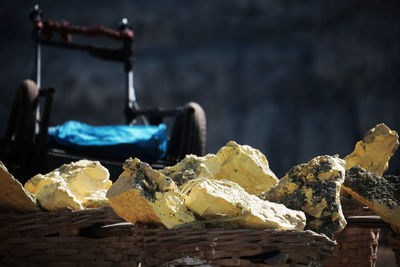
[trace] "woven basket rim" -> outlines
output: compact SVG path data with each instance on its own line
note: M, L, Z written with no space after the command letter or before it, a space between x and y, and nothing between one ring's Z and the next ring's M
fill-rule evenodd
M296 262L307 264L313 260L321 262L332 254L337 244L338 243L325 235L316 233L310 230L256 229L239 229L205 228L165 229L164 227L153 228L142 226L132 225L131 230L133 234L137 239L144 252L142 257L149 258L154 254L165 253L165 257L161 257L165 263L186 251L187 251L189 256L193 255L197 256L202 255L205 259L213 261L222 259L225 255L230 255L231 257L250 256L256 255L264 252L276 250L288 254L290 259ZM152 254L145 254L150 251Z
M148 226L131 224L118 217L111 207L103 208L74 211L67 209L61 209L56 211L38 212L26 214L0 213L0 234L12 238L11 233L15 232L18 240L22 242L26 233L33 233L25 236L32 238L36 237L42 240L58 240L77 242L76 238L61 234L72 228L79 229L92 226L108 228L108 234L99 237L101 238L112 238L125 235L130 237L136 248L140 250L138 261L153 261L157 260L156 264L179 258L183 255L200 257L212 261L223 261L229 258L235 258L240 260L241 256L251 256L261 254L267 251L276 250L289 255L292 261L308 264L312 260L320 261L332 254L337 243L326 236L309 230L252 229L195 228L167 229L163 227L152 228Z
M103 208L97 208L81 210L73 210L69 208L64 208L53 211L42 211L27 213L16 213L14 212L0 213L0 234L4 234L8 232L23 232L27 234L31 233L35 233L35 235L49 235L67 231L74 229L78 229L88 227L95 224L111 224L125 221L117 215L111 207L105 207Z

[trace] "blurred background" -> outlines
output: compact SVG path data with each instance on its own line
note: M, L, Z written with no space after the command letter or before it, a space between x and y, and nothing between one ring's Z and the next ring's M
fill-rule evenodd
M43 11L44 19L66 20L73 25L116 27L122 17L127 17L136 34L135 88L140 106L172 108L195 100L205 109L207 116L207 153L215 153L230 140L257 148L266 155L272 170L281 178L291 167L323 154L345 156L353 151L355 143L371 128L381 122L400 133L399 101L400 97L400 1L348 0L324 1L265 0L196 1L192 0L133 0L115 1L97 0L43 1L18 0L0 2L1 33L0 52L0 135L4 135L14 91L23 80L31 77L33 66L33 51L29 11L37 2ZM56 90L51 119L53 126L72 119L95 125L124 124L124 77L122 64L100 61L80 52L43 48L42 87L54 86ZM394 264L392 251L379 248L378 266L390 266ZM390 162L388 173L400 174L400 156L398 151ZM87 41L82 37L74 41Z
M355 144L367 131L382 121L393 130L400 131L399 103L400 97L400 3L396 0L380 2L371 0L303 1L262 0L198 1L189 0L119 1L92 0L82 1L20 1L1 1L0 98L0 134L4 134L14 92L22 80L31 77L33 66L33 52L29 11L37 2L43 11L43 19L66 20L73 25L117 27L118 21L124 17L128 18L136 34L135 87L139 104L143 107L159 107L170 108L192 101L198 102L207 113L207 152L215 153L230 140L256 148L265 154L273 171L280 178L293 166L307 161L316 156L324 154L344 156L352 152ZM43 52L42 87L54 86L56 90L51 119L51 124L59 124L72 119L95 125L123 124L124 77L122 64L99 61L81 52L60 50L44 47ZM400 156L398 151L390 162L389 173L400 174Z

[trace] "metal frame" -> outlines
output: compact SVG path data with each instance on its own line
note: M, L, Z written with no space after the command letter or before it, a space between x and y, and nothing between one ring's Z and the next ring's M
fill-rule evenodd
M33 24L33 30L32 35L34 43L34 59L35 65L33 74L33 78L39 88L41 88L41 49L42 45L62 48L67 49L84 51L95 57L105 60L120 62L124 64L126 94L125 99L125 109L131 111L125 113L127 123L132 125L136 119L132 116L135 112L140 110L139 105L137 102L134 86L134 75L133 71L134 59L134 52L133 48L134 36L133 32L126 18L121 19L119 26L119 36L122 37L118 40L123 42L122 48L111 48L103 46L98 46L68 42L70 33L68 33L65 41L52 40L48 37L46 38L41 31L46 27L46 23L42 18L42 12L39 7L39 5L35 5L30 14L30 17ZM98 35L102 34L106 36L107 32L113 32L113 30L98 28ZM145 125L149 124L147 119L143 114L139 117ZM75 26L75 30L79 32L79 28L84 31L83 27L79 27ZM61 32L68 29L68 25L61 25L65 27ZM52 22L54 25L59 26L58 22Z
M118 31L99 27L88 28L77 26L71 26L66 23L61 23L48 20L44 21L39 6L35 5L29 14L33 27L32 36L34 44L34 67L32 78L36 84L39 94L35 103L34 118L35 116L34 135L33 140L18 140L13 137L15 123L11 123L14 116L11 111L6 137L0 141L0 158L17 176L21 182L37 173L52 170L47 161L53 160L61 162L77 160L82 156L89 159L98 160L120 171L122 162L113 161L113 159L88 157L72 151L60 151L59 148L49 147L46 143L53 97L55 89L46 89L42 88L41 70L42 60L41 56L42 46L51 46L65 49L85 51L90 55L105 60L109 60L123 63L125 75L125 105L124 114L127 124L137 123L139 118L145 124L160 124L165 117L175 117L172 135L165 160L149 162L153 167L158 168L174 164L183 158L186 154L191 153L191 139L194 129L194 112L193 107L187 106L168 110L157 108L140 110L135 94L133 69L134 61L134 34L126 18L121 20ZM122 46L116 48L76 43L71 42L71 34L81 34L93 37L104 36L122 42ZM51 39L54 32L61 35L61 41ZM41 107L40 98L44 98L43 111L39 110Z

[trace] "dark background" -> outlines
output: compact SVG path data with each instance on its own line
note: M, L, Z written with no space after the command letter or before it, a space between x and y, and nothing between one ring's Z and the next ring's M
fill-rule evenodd
M253 146L265 154L273 171L280 177L294 165L302 163L322 154L338 154L343 157L352 152L355 144L368 130L383 121L393 130L400 131L399 107L400 65L400 1L348 0L326 1L254 0L198 1L189 0L75 1L2 1L0 9L1 48L0 53L0 134L4 133L14 91L22 80L30 77L33 66L33 54L29 10L38 2L44 13L44 19L68 20L70 24L92 26L101 24L114 29L121 17L128 17L136 34L135 86L139 103L144 107L159 106L169 108L194 100L204 107L207 115L207 152L214 153L230 140ZM57 124L73 119L96 125L124 123L123 111L124 83L123 67L119 64L99 61L79 52L69 52L43 48L43 87L53 86L57 89L50 122ZM397 152L390 163L389 173L400 174L400 157Z

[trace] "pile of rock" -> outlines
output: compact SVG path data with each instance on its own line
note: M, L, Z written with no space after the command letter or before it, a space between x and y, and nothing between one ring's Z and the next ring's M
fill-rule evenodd
M101 165L98 161L82 160L68 164L65 164L49 173L45 175L39 174L31 178L24 186L9 173L4 165L0 163L0 211L27 212L33 212L42 210L51 211L67 207L73 210L82 210L86 208L97 208L109 206L109 202L105 195L112 183L110 179L108 170Z
M209 154L202 157L188 155L176 165L157 170L136 158L128 158L123 165L123 171L114 185L109 179L109 173L99 162L84 160L65 165L45 175L39 174L33 177L23 186L8 173L4 165L0 164L0 211L34 212L41 210L54 210L65 207L77 210L88 208L98 208L110 205L119 216L132 223L158 226L162 225L169 229L184 227L264 228L301 230L308 229L332 237L344 229L346 222L340 202L341 196L347 192L369 207L391 225L395 232L400 233L400 178L393 176L382 176L388 167L388 162L396 150L399 144L397 133L383 124L379 124L365 135L364 139L357 143L354 152L342 159L337 155L332 156L324 155L313 158L309 162L298 165L289 170L284 177L278 179L270 168L266 157L257 149L231 141L215 154Z
M383 124L379 124L374 128L368 131L363 140L357 143L354 152L342 159L337 155L331 156L326 155L315 157L308 162L294 167L279 180L270 169L266 157L256 149L246 146L242 146L232 141L220 149L216 155L211 154L201 157L189 155L177 165L160 170L155 170L138 159L128 159L124 165L124 172L108 191L107 195L115 211L123 218L134 223L142 223L165 226L171 228L190 226L213 226L229 228L243 228L309 229L332 237L344 229L346 222L342 209L340 200L343 193L342 188L361 200L359 196L347 188L356 167L380 176L388 167L388 161L396 150L399 144L397 133ZM381 207L376 213L393 225L394 215L385 216L386 211ZM388 181L392 187L397 180L393 178L389 179L378 177L383 181ZM393 192L391 199L399 199L398 193ZM384 186L379 185L373 190L382 191ZM390 214L399 212L392 207ZM370 207L368 200L362 202Z

